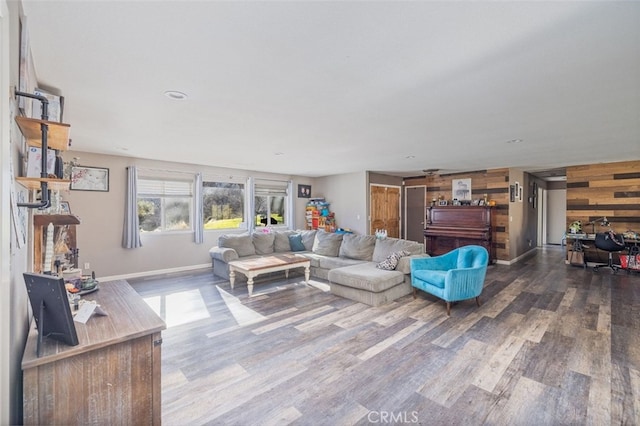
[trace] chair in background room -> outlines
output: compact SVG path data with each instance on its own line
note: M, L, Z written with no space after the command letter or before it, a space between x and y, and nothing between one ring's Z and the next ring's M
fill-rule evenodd
M613 259L612 255L616 252L619 253L625 250L625 245L623 236L612 231L602 233L597 233L595 237L595 245L597 249L608 252L608 263L594 266L593 270L598 271L600 267L609 268L615 273L620 269L622 269L620 265L613 264Z
M482 291L488 265L488 251L482 246L471 245L458 248L440 256L411 259L411 283L413 287L413 294L415 299L418 289L426 292L444 300L447 306L447 315L450 316L451 302L475 298L478 306L480 307L479 296Z

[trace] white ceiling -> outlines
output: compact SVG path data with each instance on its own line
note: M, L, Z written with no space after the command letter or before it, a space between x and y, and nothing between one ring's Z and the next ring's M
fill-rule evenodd
M506 167L540 170L580 164L640 159L640 2L389 2L286 1L282 2L150 1L23 1L38 84L56 89L65 97L64 121L70 123L74 150L306 176L320 176L366 170L408 176L420 174L422 169L437 168L445 172ZM173 101L162 95L168 89L188 93L188 101Z

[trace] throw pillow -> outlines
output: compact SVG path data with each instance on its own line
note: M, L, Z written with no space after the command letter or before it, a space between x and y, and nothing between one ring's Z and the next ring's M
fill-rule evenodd
M343 238L343 234L330 233L322 230L318 230L316 234L312 249L313 253L321 255L336 257L339 255L339 251L341 243Z
M302 241L302 236L299 234L292 234L294 235L289 235L290 250L293 251L304 251L306 250L304 245Z
M372 261L372 255L375 247L376 237L371 235L367 235L345 234L339 251L339 256L348 258L368 261Z
M400 258L411 255L408 251L398 251L400 252L395 252L391 254L384 260L376 265L377 268L385 270L395 270Z
M223 235L219 237L218 242L219 247L236 249L237 255L241 257L248 256L256 254L254 246L250 235L246 234L230 234L228 235Z
M283 230L279 231L274 231L274 252L287 252L291 251L291 247L289 239L289 236L295 234L295 232L291 230Z
M258 231L252 234L252 241L254 245L256 254L261 255L265 255L270 254L274 252L274 241L275 237L273 233L265 233Z

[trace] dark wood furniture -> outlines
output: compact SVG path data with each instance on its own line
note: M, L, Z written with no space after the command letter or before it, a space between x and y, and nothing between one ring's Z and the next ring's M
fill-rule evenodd
M42 425L47 424L161 424L161 330L166 328L165 324L126 281L100 282L100 290L82 297L96 301L107 312L109 316L93 316L84 324L74 322L80 343L76 346L69 346L51 339L44 338L40 357L36 356L37 331L33 328L29 334L22 361L24 424Z
M428 211L427 221L424 232L426 253L433 256L446 253L456 248L467 245L479 245L485 247L489 253L489 263L493 263L495 259L495 253L492 246L491 207L485 206L431 206Z
M80 220L77 216L70 214L35 214L33 217L34 235L33 239L34 243L33 271L37 273L41 273L43 269L43 263L45 255L46 233L46 229L50 222L54 224L54 236L58 236L60 232L66 232L66 237L65 242L70 250L77 249L76 238L76 225L80 225Z

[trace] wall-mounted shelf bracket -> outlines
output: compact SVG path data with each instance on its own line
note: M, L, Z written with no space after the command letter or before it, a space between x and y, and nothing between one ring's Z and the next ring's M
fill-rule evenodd
M41 195L41 199L39 202L31 203L17 203L18 207L36 208L43 209L50 206L50 202L48 190L48 183L46 180L48 177L47 158L48 142L47 138L48 134L48 125L45 123L41 123L41 178L43 179L40 183ZM44 122L48 120L48 108L49 102L46 97L16 90L15 93L16 96L31 98L40 101L42 105L41 114L41 118Z

